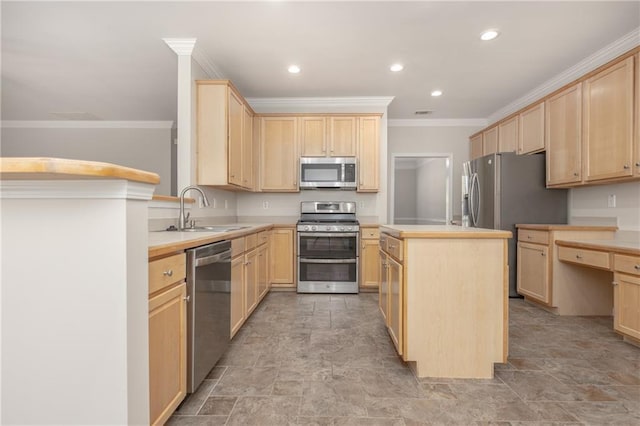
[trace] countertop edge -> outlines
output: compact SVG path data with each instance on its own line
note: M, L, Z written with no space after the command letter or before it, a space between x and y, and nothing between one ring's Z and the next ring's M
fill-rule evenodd
M465 228L459 227L460 230L453 229L437 230L399 230L388 226L382 225L379 230L397 238L439 239L508 239L514 237L510 231L498 230L491 230L473 231L472 228Z
M590 249L617 253L621 254L640 255L640 248L635 248L623 246L616 244L616 241L606 242L601 241L595 242L587 240L556 240L555 242L557 246L576 248Z
M515 224L516 228L520 229L543 230L573 230L580 231L578 230L589 231L617 231L618 227L614 226L590 225L579 225L557 224Z

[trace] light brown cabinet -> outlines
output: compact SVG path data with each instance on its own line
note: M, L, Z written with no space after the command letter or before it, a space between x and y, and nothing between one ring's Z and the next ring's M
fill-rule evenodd
M494 126L482 132L483 138L482 136L483 144L483 155L492 154L498 152L498 127Z
M498 126L498 152L516 152L518 145L519 118L517 115L507 120L500 122Z
M635 54L635 122L634 126L635 130L634 139L634 176L640 177L640 53Z
M404 299L403 252L403 241L390 236L386 234L380 234L380 276L379 299L380 309L383 315L387 329L397 351L399 355L403 355L404 349L403 317L404 311Z
M187 377L186 353L187 349L186 310L186 260L184 252L176 255L150 261L149 267L149 395L151 424L164 424L186 395Z
M518 154L529 154L544 151L546 147L545 142L545 102L540 102L527 109L519 114L518 145Z
M546 167L547 171L547 186L554 186L564 184L579 183L582 179L581 171L582 155L582 116L581 112L582 92L582 83L570 87L547 100L545 104L545 137L547 145Z
M519 294L528 296L546 305L551 305L551 291L550 284L551 282L549 274L550 269L549 250L548 245L544 244L534 244L523 242L518 242L517 249L517 290Z
M328 122L329 130L328 134L329 138L329 149L328 156L337 157L352 157L356 156L356 135L357 131L356 122L357 121L356 117L340 116L328 117Z
M472 160L483 156L483 136L481 132L470 138L470 159Z
M268 292L270 288L269 275L269 252L268 245L265 240L265 243L259 246L257 250L257 284L258 300L261 301L265 297Z
M386 326L388 324L389 296L389 282L388 267L389 255L380 248L379 253L380 264L379 265L379 308Z
M322 116L318 117L310 116L308 117L300 117L298 123L300 130L299 129L300 151L300 155L304 157L324 157L328 155L327 150L327 122L326 117Z
M360 231L361 244L360 259L360 289L378 289L380 279L379 270L380 265L379 250L379 231L378 227L361 226Z
M640 276L629 275L616 272L614 275L614 329L637 340L640 340Z
M197 82L197 118L196 122L197 136L197 184L218 187L233 190L250 190L254 189L253 178L253 172L254 168L252 146L253 142L252 127L252 120L253 112L245 101L228 80L205 80Z
M358 123L359 127L358 136L357 154L358 160L358 170L359 178L357 192L377 192L379 189L379 178L380 146L379 133L380 119L378 116L364 117L358 117Z
M583 139L585 159L585 181L593 181L633 175L633 143L633 77L634 57L629 57L587 79L583 84Z
M244 296L245 298L244 277L245 269L244 265L245 261L243 252L231 260L231 276L230 313L231 321L230 320L231 335L232 339L243 324L246 318L245 315L245 307Z
M269 278L272 287L279 287L290 288L296 286L295 273L295 226L289 228L276 228L271 231L269 253Z
M260 136L260 159L261 191L270 192L299 192L298 181L297 117L261 117Z

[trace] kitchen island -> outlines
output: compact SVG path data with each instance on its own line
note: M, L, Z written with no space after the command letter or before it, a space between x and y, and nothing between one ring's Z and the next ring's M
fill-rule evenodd
M381 261L380 310L398 353L410 366L418 377L493 378L493 363L506 363L508 352L508 277L507 240L513 236L507 231L450 226L384 225L380 229L380 247Z

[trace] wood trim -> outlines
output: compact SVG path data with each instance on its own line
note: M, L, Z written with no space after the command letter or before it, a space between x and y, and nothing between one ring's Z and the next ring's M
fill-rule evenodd
M257 113L256 116L261 117L381 117L384 115L380 113Z
M607 251L613 253L640 256L640 245L636 248L619 245L615 241L607 242L572 241L572 240L556 240L555 244L559 246L578 249L582 249L602 251Z
M153 195L152 200L155 201L178 202L177 203L181 202L180 201L180 197L163 195ZM196 199L185 197L184 199L185 203L194 203Z
M1 157L0 162L0 180L48 180L69 179L73 180L90 179L120 179L151 184L157 184L161 181L158 174L108 163L57 158L35 157Z
M508 241L504 239L503 248L503 262L504 266L503 287L503 356L502 363L507 363L509 351L509 278L508 251Z
M618 226L600 226L578 225L550 224L515 224L516 228L521 229L542 230L546 231L553 230L582 231L614 231L618 230Z

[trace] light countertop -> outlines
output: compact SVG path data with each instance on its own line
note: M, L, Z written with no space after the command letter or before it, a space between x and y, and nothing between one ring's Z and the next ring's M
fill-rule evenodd
M594 226L590 225L580 225L558 224L516 224L516 228L521 229L539 230L548 231L554 230L577 231L616 231L618 228L615 226L604 226L598 225Z
M509 231L447 225L391 225L387 224L380 227L380 231L391 235L398 238L420 238L443 239L449 238L454 239L505 239L512 238L512 233Z
M609 240L556 240L556 245L561 246L597 250L633 255L640 255L640 241L626 241L615 239Z

